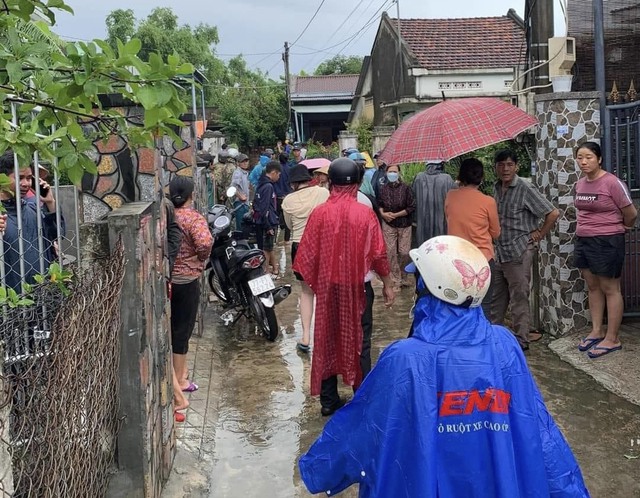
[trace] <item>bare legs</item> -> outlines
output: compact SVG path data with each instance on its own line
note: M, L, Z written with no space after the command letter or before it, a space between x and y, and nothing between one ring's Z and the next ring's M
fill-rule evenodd
M176 373L175 368L172 368L173 380L174 411L184 410L189 407L189 403L182 391Z
M618 337L623 311L623 300L620 287L620 278L609 278L601 276L597 276L587 269L583 269L582 274L587 284L588 288L589 308L592 320L592 330L586 339L599 338L604 338L598 347L609 348L619 346L620 342ZM605 305L607 310L607 328L605 333L602 329L604 315Z
M187 358L187 354L177 354L173 353L173 365L175 378L174 380L180 389L180 390L188 388L190 384L188 378Z
M314 298L314 294L311 288L303 281L301 281L301 294L299 304L300 302L300 312L303 332L301 344L309 346L310 341L310 331L313 314Z

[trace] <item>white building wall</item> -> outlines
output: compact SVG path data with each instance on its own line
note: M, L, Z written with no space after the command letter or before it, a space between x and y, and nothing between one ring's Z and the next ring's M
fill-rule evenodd
M448 98L485 96L500 97L507 96L513 77L513 70L502 72L494 72L490 74L476 72L450 74L420 75L416 77L416 96L420 99L436 99L441 100L443 91Z

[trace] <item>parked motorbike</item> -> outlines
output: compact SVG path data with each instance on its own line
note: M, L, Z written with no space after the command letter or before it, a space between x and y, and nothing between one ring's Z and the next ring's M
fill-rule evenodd
M209 260L209 269L208 280L211 289L228 310L220 316L226 325L233 324L242 316L253 319L268 340L274 341L278 334L278 325L274 307L291 294L291 285L282 285L276 286L271 276L264 270L265 256L262 251L253 247L242 233L232 229L234 211L225 205L217 204L208 210L208 225L215 240ZM227 197L232 199L237 191L233 186L227 190Z

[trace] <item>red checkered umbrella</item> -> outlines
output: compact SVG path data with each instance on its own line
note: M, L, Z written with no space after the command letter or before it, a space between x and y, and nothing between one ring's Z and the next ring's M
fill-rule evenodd
M520 133L537 124L537 120L512 104L495 98L466 98L455 100L447 100L429 108L413 116L399 126L392 136L382 152L382 160L388 164L399 164L417 162L442 162L480 148L513 138Z

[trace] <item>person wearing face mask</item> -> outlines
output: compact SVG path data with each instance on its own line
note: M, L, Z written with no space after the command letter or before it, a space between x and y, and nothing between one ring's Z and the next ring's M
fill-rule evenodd
M403 182L400 177L400 170L398 165L389 165L386 169L387 184L380 186L378 199L379 211L382 218L382 227L394 285L397 289L403 286L414 286L403 270L408 262L412 236L412 215L415 210L415 201L411 187Z

